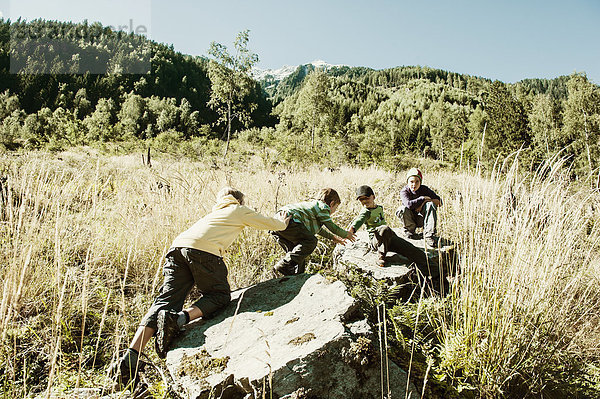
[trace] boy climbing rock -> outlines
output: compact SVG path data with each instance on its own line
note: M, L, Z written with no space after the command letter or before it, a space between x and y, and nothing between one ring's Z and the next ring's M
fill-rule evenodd
M344 244L346 239L354 241L355 237L354 233L345 230L338 226L332 221L331 216L337 209L341 202L339 195L333 188L322 189L316 199L284 206L281 210L291 216L291 220L285 230L273 231L272 234L278 243L286 252L285 256L274 265L274 270L285 275L293 275L303 273L305 269L306 258L313 252L317 245L316 233L337 243Z
M158 295L142 320L127 350L121 358L117 366L116 375L118 382L123 388L131 383L135 384L140 366L139 355L152 336L155 336L155 348L159 357L164 358L174 338L180 333L182 326L200 317L207 317L226 306L230 300L230 287L227 279L228 271L222 257L226 250L246 226L267 230L282 230L286 228L290 218L281 212L275 217L266 217L243 205L244 201L244 193L226 186L217 194L217 201L211 212L199 220L188 229L176 237L166 255L163 268L164 282ZM195 285L202 296L190 307L183 310L184 302L189 293Z

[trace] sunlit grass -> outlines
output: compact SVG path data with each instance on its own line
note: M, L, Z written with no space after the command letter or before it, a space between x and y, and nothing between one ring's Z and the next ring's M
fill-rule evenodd
M461 260L461 270L450 303L450 317L441 318L439 327L441 370L456 386L473 384L480 397L498 397L504 394L528 396L550 395L554 392L575 393L575 387L585 379L580 367L587 362L597 362L600 352L595 341L600 335L600 302L598 249L599 231L597 208L598 193L586 190L568 180L560 160L554 160L529 176L519 175L515 164L509 169L495 174L489 179L480 179L477 173L462 174L457 186L456 198L447 213L447 227L456 233Z
M338 190L343 202L333 220L346 227L361 208L353 193L357 185L370 184L376 192L376 201L384 206L389 225L398 226L394 212L400 201L399 192L404 183L404 170L394 173L376 168L365 169L342 167L332 171L310 166L265 167L259 158L232 165L215 165L166 157L153 161L152 169L142 165L139 155L105 156L79 150L58 155L38 153L0 157L0 177L7 177L0 216L0 276L1 280L0 325L3 345L0 350L0 368L3 372L3 390L10 398L52 389L107 385L103 378L107 365L127 343L161 284L163 256L175 236L211 210L217 191L227 183L246 193L248 205L269 216L281 205L309 198L318 189L329 186ZM542 391L573 364L598 365L600 294L598 256L599 219L596 208L598 193L581 189L563 176L564 169L557 160L541 173L523 176L510 167L486 179L476 170L456 172L425 172L424 181L445 199L439 218L441 234L457 243L462 266L444 311L421 317L434 323L439 343L436 377L475 389L482 397L493 397L526 385L532 394ZM246 229L225 256L233 289L271 278L270 267L283 254L266 231ZM320 244L314 259L327 255L330 247ZM554 370L562 363L566 370Z

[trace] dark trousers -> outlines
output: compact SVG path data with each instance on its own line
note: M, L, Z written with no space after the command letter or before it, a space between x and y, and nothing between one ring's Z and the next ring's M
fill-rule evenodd
M396 215L399 217L403 224L405 234L408 235L414 234L417 227L423 227L423 237L431 237L437 234L437 209L433 202L426 202L422 208L420 214L406 207L402 206L397 210Z
M190 248L171 248L165 257L165 262L163 268L164 281L158 296L142 320L141 325L157 329L157 317L160 310L170 310L178 312L182 310L185 300L192 288L196 286L202 295L194 304L200 309L205 317L226 306L230 300L230 287L227 279L228 271L226 266L221 257L202 251Z
M371 236L371 245L379 254L384 259L389 256L390 252L395 253L407 258L416 264L419 270L426 276L430 276L435 277L439 276L439 268L438 263L428 258L424 250L417 247L400 237L387 225L383 225L376 228L374 232Z
M317 237L308 230L304 225L291 219L286 229L281 231L271 231L271 233L279 244L286 252L283 258L275 265L275 269L285 275L290 275L303 273L305 269L306 258L313 252L317 245Z

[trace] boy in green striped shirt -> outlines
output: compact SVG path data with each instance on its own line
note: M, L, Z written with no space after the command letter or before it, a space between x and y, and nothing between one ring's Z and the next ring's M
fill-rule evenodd
M378 262L379 266L384 266L388 252L394 252L407 258L416 264L424 275L437 275L439 272L436 267L430 267L428 259L425 252L398 236L386 223L382 205L375 204L375 196L371 186L363 185L356 190L356 197L364 207L360 214L354 219L349 230L354 233L364 224L369 234L369 241L372 249L378 252L380 258Z
M306 258L313 252L317 245L316 233L339 244L345 244L346 240L355 241L355 233L344 230L332 221L331 216L337 209L341 202L339 195L332 187L321 190L317 199L283 206L281 210L291 217L288 225L285 230L271 232L280 246L286 251L285 256L275 264L274 269L284 275L293 275L303 273L305 269Z

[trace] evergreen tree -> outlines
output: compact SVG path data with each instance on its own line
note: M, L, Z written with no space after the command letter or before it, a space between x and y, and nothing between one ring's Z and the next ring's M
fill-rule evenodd
M530 143L530 135L528 125L527 117L524 109L522 103L512 96L505 84L496 80L490 87L489 94L485 100L485 109L488 116L488 121L486 134L483 140L487 155L486 160L493 163L498 156L505 156L512 152L521 148L527 148Z
M547 94L539 94L534 97L532 104L532 108L529 114L529 124L531 128L533 149L539 158L547 158L562 147L559 141L559 118L557 106L551 96Z
M75 95L74 102L74 113L77 118L82 119L86 117L90 113L92 109L92 105L87 96L87 92L86 88L80 88Z

